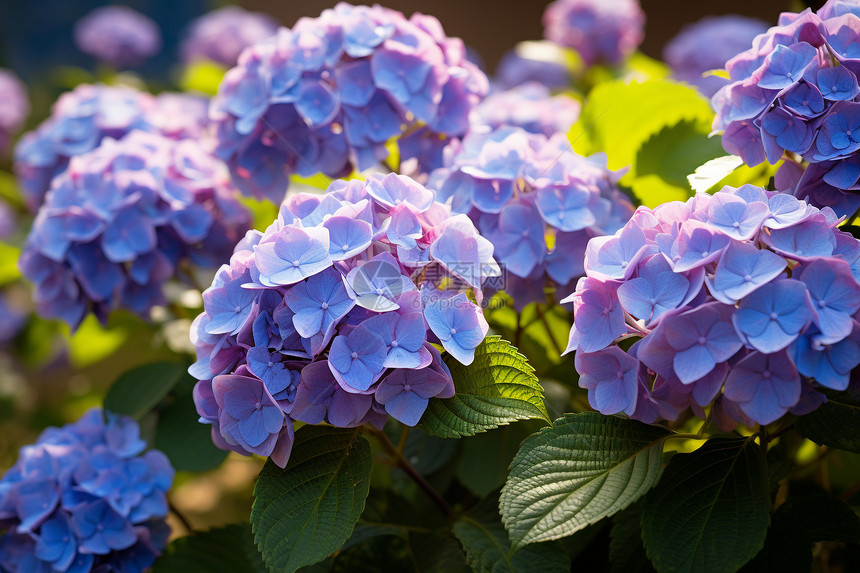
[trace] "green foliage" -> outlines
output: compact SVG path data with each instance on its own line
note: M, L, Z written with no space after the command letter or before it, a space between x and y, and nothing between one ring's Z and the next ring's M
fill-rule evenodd
M128 371L123 374L113 383L104 399L104 408L114 413L126 415L138 420L155 407L185 375L185 365L172 362L158 362L141 366Z
M570 571L570 561L558 543L534 544L513 553L508 535L499 518L497 507L494 498L488 498L459 519L453 526L454 535L458 538L466 551L468 563L476 573L562 573Z
M183 91L194 91L211 96L216 94L220 83L226 71L224 67L214 62L208 61L197 61L185 67L180 80L180 85Z
M185 573L191 571L204 571L208 573L266 573L267 570L257 549L254 544L250 526L243 524L213 529L177 539L170 543L165 552L153 566L153 573Z
M860 454L860 396L847 392L827 392L827 402L809 414L799 417L796 424L797 431L803 436L819 444Z
M621 183L631 188L639 201L646 206L653 207L664 202L688 197L691 193L686 176L707 160L725 155L718 140L708 140L713 114L709 103L691 87L667 80L652 80L628 83L619 80L600 84L591 91L584 104L579 120L570 131L569 138L575 151L587 155L603 151L607 152L609 168L618 169L630 166L630 171L622 178Z
M713 438L693 453L675 455L667 467L660 482L645 498L642 519L642 538L647 552L659 572L685 572L728 573L736 571L762 548L770 519L770 499L767 469L764 454L752 438Z
M527 360L508 342L497 336L490 336L475 350L475 360L467 367L448 357L446 363L450 369L457 391L456 396L445 399L432 398L418 426L430 435L448 438L469 436L519 420L528 419L541 419L549 421L543 401L543 390Z
M77 330L69 336L69 355L72 362L76 367L81 368L95 364L109 357L119 350L128 340L130 332L124 325L114 325L110 328L103 326L94 315L88 315Z
M217 448L212 441L210 425L200 423L193 399L193 390L196 380L186 374L168 398L164 407L159 410L156 428L155 446L166 454L177 471L204 472L219 466L227 456L228 452Z
M303 566L313 564L323 559L339 548L350 536L364 508L369 488L372 459L369 443L359 435L359 429L344 429L320 426L303 426L297 433L287 468L281 469L269 459L260 474L254 490L254 501L250 518L256 542L266 563L273 572L292 572Z
M647 492L659 478L662 470L662 440L670 434L668 430L634 421L588 412L579 414L567 414L554 422L552 427L543 429L525 440L511 466L509 478L502 491L500 503L502 516L515 548L535 542L556 539L572 534L623 509Z
M609 553L612 573L654 573L654 569L645 552L641 537L641 527L642 505L641 501L633 504L623 511L616 514L612 520L611 537Z
M19 247L0 242L0 286L4 286L16 280L22 276L17 265L21 250Z
M860 519L848 505L834 496L823 494L790 497L774 512L763 549L741 570L745 573L771 572L776 573L806 573L812 570L813 561L812 546L814 542L825 541L840 541L854 543L860 541Z

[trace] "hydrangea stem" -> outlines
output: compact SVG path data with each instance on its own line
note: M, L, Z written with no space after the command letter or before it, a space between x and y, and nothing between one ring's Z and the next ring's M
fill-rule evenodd
M446 515L452 522L456 517L452 509L442 497L409 462L390 439L385 432L372 427L367 427L368 431L377 438L395 463L397 467L406 473L433 501Z
M171 500L168 499L168 506L170 510L176 517L187 531L190 535L195 530L193 528L188 520L181 511L178 510Z

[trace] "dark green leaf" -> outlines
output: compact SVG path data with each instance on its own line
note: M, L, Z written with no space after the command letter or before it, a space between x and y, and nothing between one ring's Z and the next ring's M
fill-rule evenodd
M538 421L522 421L481 434L462 439L462 451L457 468L457 478L471 491L480 497L484 497L498 489L504 484L509 467L523 440L540 428Z
M455 397L444 399L432 398L418 426L426 433L445 438L469 436L519 420L528 419L549 419L543 401L543 390L526 359L508 342L497 336L490 336L476 349L474 361L468 367L449 357L446 362L451 371L457 391Z
M827 392L828 401L817 409L809 414L799 417L796 424L797 431L803 436L819 444L860 454L860 397L851 395L847 392Z
M554 572L565 573L570 571L570 561L558 543L535 544L517 551L511 555L511 544L506 531L500 520L495 499L491 497L483 501L456 522L453 527L453 531L464 547L469 564L476 573L518 573L523 572L550 573Z
M369 487L372 462L370 446L357 429L344 429L320 426L304 426L297 432L289 463L285 469L281 469L269 459L261 472L255 487L251 520L256 542L269 568L275 572L292 572L303 566L318 562L342 546L352 533L356 523L364 508Z
M637 502L613 517L612 522L610 549L609 555L612 573L655 573L654 569L646 554L641 537L642 502Z
M165 552L153 567L153 573L185 573L191 571L199 571L209 573L265 573L267 570L258 551L254 544L250 526L246 525L232 525L203 532L199 532L187 537L178 538L169 544Z
M471 573L471 568L467 565L466 556L461 545L448 531L443 535L438 532L426 533L416 533L412 532L409 536L410 547L414 558L415 572L420 573Z
M770 502L767 467L760 447L751 438L714 438L693 453L674 455L657 487L645 497L642 520L642 538L647 552L658 571L724 573L735 572L759 551L763 545L770 518Z
M742 569L744 573L772 572L787 573L805 573L811 570L813 561L812 548L813 542L822 541L834 541L855 542L860 541L860 519L848 505L837 498L826 494L792 496L774 512L771 526L768 531L764 547L755 558Z
M204 472L219 466L227 456L228 452L217 448L212 441L210 425L200 423L193 399L192 391L196 380L186 375L173 392L173 400L159 412L155 438L155 447L161 450L167 455L175 469L181 471Z
M502 491L500 505L503 518L515 548L534 542L556 539L569 535L623 509L647 492L659 478L662 468L663 438L669 434L669 430L635 421L589 413L567 414L555 421L551 428L545 428L524 441L511 466L510 475Z
M157 405L184 376L186 369L183 364L170 362L159 362L140 366L124 373L111 385L104 400L105 409L114 413L127 415L137 420Z

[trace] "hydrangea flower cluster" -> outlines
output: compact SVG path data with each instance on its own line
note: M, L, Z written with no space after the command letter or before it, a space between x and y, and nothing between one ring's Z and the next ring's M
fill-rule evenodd
M476 107L477 118L472 122L488 126L493 129L507 125L521 128L530 133L538 133L550 137L556 133L567 133L579 117L581 106L578 101L564 94L553 96L547 86L533 82L529 82L511 89L491 94Z
M575 365L592 406L604 414L622 413L650 424L658 419L674 420L687 406L704 419L703 408L713 403L713 418L722 429L730 429L740 422L750 426L772 423L786 413L804 414L816 408L825 399L815 388L846 389L851 370L860 364L860 324L856 319L860 304L860 241L835 227L839 220L830 208L819 209L789 195L746 185L739 188L726 187L713 195L699 194L685 202L670 202L651 210L641 206L627 224L613 236L594 238L588 245L585 258L586 274L566 301L574 302L574 322L567 351L576 351ZM638 338L626 352L618 343Z
M713 129L724 131L722 140L725 150L742 157L747 165L756 165L766 160L775 165L785 154L817 166L803 182L796 177L780 188L819 206L830 206L840 215L854 213L860 205L860 158L857 153L860 148L860 88L857 75L860 69L860 3L841 0L829 0L818 12L784 13L780 16L779 25L756 37L751 48L729 60L726 65L731 81L714 95L712 102L717 113Z
M19 262L22 271L36 286L35 300L42 315L63 319L75 329L90 309L103 322L111 310L122 306L147 317L151 306L164 303L161 283L177 274L178 266L192 264L213 268L228 258L233 246L249 227L250 216L237 200L237 191L231 186L226 168L195 139L172 140L158 134L134 131L121 140L106 139L98 149L73 158L67 170L56 178L35 220Z
M543 15L544 37L548 40L577 51L587 67L600 63L619 65L630 56L642 42L644 37L645 16L637 0L556 0L547 7Z
M157 450L144 451L146 444L140 437L138 424L130 418L107 414L96 408L89 411L75 423L46 429L34 444L21 448L17 462L0 480L0 526L8 529L0 538L0 569L12 573L46 573L55 572L86 573L92 571L141 572L152 564L167 544L169 528L165 521L168 511L166 493L173 483L174 471L165 455Z
M0 68L0 154L6 153L13 138L22 127L29 113L29 104L27 90L24 84L11 72Z
M769 25L761 20L738 15L708 16L694 23L686 25L664 48L663 59L672 69L674 78L693 85L704 95L710 98L722 87L729 83L728 79L714 75L703 77L705 72L724 68L728 60L749 48L756 36L767 32Z
M191 95L166 93L156 96L130 88L83 84L61 96L53 107L51 116L34 131L24 135L15 148L15 171L29 207L33 212L40 206L53 178L66 169L70 158L94 150L107 136L118 140L134 129L157 132L176 139L188 137L201 138L207 125L208 102L203 98Z
M236 182L243 192L281 202L291 174L307 176L320 172L335 178L373 166L387 157L386 141L402 136L401 154L405 159L429 146L440 151L446 136L461 136L469 129L469 113L488 90L488 78L468 60L462 39L446 37L440 23L433 17L417 13L408 19L401 13L378 6L357 6L341 3L314 19L301 18L291 30L282 27L276 36L244 51L237 66L227 73L212 104L211 115L217 126L218 155L227 161Z
M192 22L181 45L181 58L186 64L198 60L207 60L228 67L235 66L242 51L246 48L275 34L278 28L278 23L266 14L247 11L237 6L226 6L201 16Z
M493 83L496 88L503 89L509 89L528 82L535 82L553 89L570 87L572 80L571 73L566 64L565 50L553 42L543 41L520 42L515 48L504 54L497 66Z
M267 456L284 468L292 448L294 419L313 425L324 421L339 427L353 427L368 422L381 427L389 415L410 426L417 424L431 397L450 397L455 393L451 374L432 343L440 344L455 360L468 365L488 330L480 304L483 278L500 274L492 256L493 248L465 215L451 215L450 209L434 200L432 192L404 175L390 174L384 177L373 175L367 180L334 181L324 195L294 194L281 207L279 218L263 233L252 231L237 246L230 262L219 270L211 287L204 292L204 312L193 322L191 336L197 348L197 361L188 371L199 380L193 393L202 422L212 424L213 442L224 449Z
M138 66L160 51L162 43L161 33L157 24L150 18L126 6L114 5L97 8L76 22L74 39L76 46L83 52L118 69Z
M452 142L446 150L445 166L431 173L427 186L436 191L438 200L449 202L454 212L468 214L481 232L494 245L496 258L505 270L503 289L512 296L519 309L534 301L546 301L547 278L561 288L583 274L583 258L588 241L595 236L613 233L623 225L634 211L630 199L619 190L617 182L624 173L608 171L604 153L586 158L573 153L564 134L558 133L549 138L517 128L505 126L487 133L473 131L461 141Z

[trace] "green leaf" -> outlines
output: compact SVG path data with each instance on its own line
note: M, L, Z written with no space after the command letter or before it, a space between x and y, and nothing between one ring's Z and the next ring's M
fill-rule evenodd
M523 440L540 429L538 421L522 421L487 432L462 439L462 453L458 462L456 473L458 479L471 491L480 497L484 497L503 486L507 475L507 471Z
M410 532L409 537L410 550L414 556L415 569L417 573L471 573L471 568L467 565L466 556L458 540L449 534L443 535L437 532L427 533L420 533Z
M641 537L641 527L642 503L638 501L613 517L609 553L612 573L655 573L654 569L646 554Z
M171 362L159 362L144 365L123 373L111 386L104 400L104 408L114 413L126 415L138 420L158 404L183 377L186 370L183 364Z
M196 91L210 96L215 95L226 71L224 67L214 62L208 61L197 61L185 67L180 80L180 86L183 91Z
M260 474L254 490L254 500L250 518L256 542L268 567L275 572L294 572L300 567L318 562L341 547L350 536L364 508L369 488L372 459L369 443L359 435L359 429L344 429L321 426L304 426L297 431L290 459L286 469L281 469L269 459Z
M219 449L213 444L211 436L211 425L199 423L192 393L196 380L186 374L182 381L175 386L171 402L159 412L156 429L155 446L166 454L177 471L204 472L219 466L228 455L227 451Z
M4 286L20 278L21 274L18 268L18 260L21 250L20 248L6 243L0 242L0 286Z
M69 353L72 363L78 368L83 368L98 363L116 353L128 340L130 333L124 326L114 325L109 328L102 325L93 315L88 315L76 331L70 335L69 344Z
M853 395L848 392L827 392L828 401L812 412L797 419L796 430L803 436L819 444L860 454L860 396Z
M623 509L647 492L659 478L662 467L662 439L671 433L667 429L634 421L589 412L578 414L568 414L556 420L551 428L545 428L525 440L511 466L509 477L502 491L500 504L502 516L516 548L534 542L556 539L567 536Z
M460 540L467 554L467 561L475 573L525 573L529 572L544 573L566 573L570 571L570 560L563 552L559 543L548 543L532 545L511 554L511 544L506 531L500 520L494 498L487 498L455 522L453 529L454 535Z
M764 548L741 570L745 573L772 572L777 573L808 572L812 569L813 559L813 542L824 541L841 541L852 543L860 542L860 519L848 505L834 496L826 494L815 494L790 497L774 512L771 526L768 530Z
M736 571L759 551L763 545L770 520L770 502L767 467L760 447L750 438L714 438L692 453L674 455L659 484L645 497L642 521L642 537L647 552L658 571L727 573Z
M692 190L696 192L705 192L729 175L742 165L743 161L740 157L732 155L724 155L708 161L697 167L693 173L688 175L687 179Z
M238 524L196 533L190 536L179 538L170 543L165 552L153 566L152 573L185 573L191 571L204 571L208 573L266 573L266 568L259 553L254 545L250 526Z
M428 434L446 438L469 436L523 419L541 419L549 421L543 401L543 390L526 358L509 343L497 336L489 336L476 348L474 361L467 367L448 356L445 361L451 372L457 391L454 397L444 399L432 398L418 426Z
M673 169L680 169L682 164L690 169L679 174L683 178L706 160L726 154L721 150L713 156L719 141L714 144L706 143L714 114L709 103L691 87L667 80L654 80L626 83L622 80L602 83L592 90L585 102L578 122L571 129L569 137L573 149L584 156L603 151L608 154L608 166L614 170L630 166L630 171L621 179L621 183L633 189L642 204L655 206L666 201L686 197L691 194L687 181L678 179L678 172L673 172L670 178L675 184L656 174L649 162L657 155ZM676 132L670 130L650 144L656 149L640 156L640 150L661 131L675 126L685 121L689 126ZM694 146L697 163L686 166L687 152L682 146L685 142ZM684 149L684 153L675 154L672 150Z

